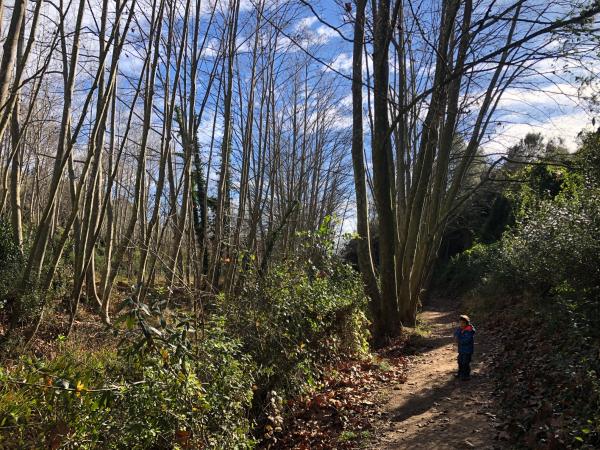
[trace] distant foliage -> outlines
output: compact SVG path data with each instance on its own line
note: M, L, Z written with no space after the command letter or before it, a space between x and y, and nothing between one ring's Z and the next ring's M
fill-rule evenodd
M481 283L486 281L489 274L496 267L501 265L499 262L500 256L498 249L498 244L492 245L477 244L469 249L453 257L450 262L440 269L435 280L435 284L438 289L442 289L448 294L454 296L461 296L481 285Z

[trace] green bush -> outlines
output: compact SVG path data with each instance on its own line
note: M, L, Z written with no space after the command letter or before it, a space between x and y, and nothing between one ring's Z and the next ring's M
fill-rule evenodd
M11 227L6 221L0 220L0 306L0 310L4 309L6 300L8 298L18 279L22 262L22 257L18 248L14 242Z
M252 368L248 358L240 354L240 344L225 335L220 322L207 323L200 337L192 328L188 319L173 320L154 327L151 313L145 318L141 312L151 310L144 306L124 317L135 317L143 330L141 334L132 329L118 352L113 351L83 352L65 345L53 360L23 358L14 366L0 373L0 448L113 448L117 449L224 448L251 448L253 443L249 436L251 423L246 414L252 398Z
M582 308L581 321L599 320L598 312L590 309L597 308L600 291L600 265L596 262L600 251L600 187L593 180L594 166L587 163L592 152L584 149L573 162L577 169L536 166L523 169L521 175L528 177L529 182L524 184L518 192L514 193L518 219L516 225L504 233L501 240L490 245L479 244L453 259L440 274L437 284L459 294L476 288L480 295L515 295L525 292L528 296L557 301L571 301L573 308Z
M584 293L597 287L600 281L600 268L597 263L597 258L600 253L600 199L597 192L591 191L578 198L563 202L544 202L523 221L516 231L506 236L502 243L502 253L514 272L518 274L522 280L535 289L543 292L566 283L572 288Z
M220 296L218 307L223 311L228 329L243 342L244 352L250 355L257 366L257 387L255 407L261 410L272 397L273 392L284 397L298 393L317 382L325 365L345 356L356 357L367 351L367 319L365 315L366 300L360 279L354 270L333 255L331 242L322 231L304 235L305 244L295 257L274 265L263 277L258 273L248 273L241 294L232 297Z
M446 295L460 296L480 286L483 279L484 281L498 258L498 246L494 244L489 245L477 244L469 249L455 256L446 264L440 269L434 278L434 284L436 289L443 289Z
M135 303L131 298L123 302L114 324L121 339L116 350L103 350L87 353L61 340L57 354L53 359L24 357L0 373L0 448L117 448L137 449L188 448L241 449L256 446L256 435L268 439L277 433L282 422L284 400L318 384L325 365L346 357L358 357L367 351L366 301L358 274L334 256L327 223L316 232L301 234L302 248L293 257L271 262L269 269L251 269L243 274L243 280L236 295L220 297L201 318L185 311L165 310L165 302L159 294L152 304Z

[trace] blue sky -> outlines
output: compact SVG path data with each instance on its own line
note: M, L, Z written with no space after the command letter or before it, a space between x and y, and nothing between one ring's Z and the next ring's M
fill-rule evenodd
M574 148L578 132L591 124L592 114L587 111L584 97L591 95L591 88L581 89L574 77L581 74L580 68L573 67L571 60L542 60L536 65L537 73L509 90L500 104L497 119L501 124L482 145L490 152L498 152L515 142L529 131L539 131L549 136L562 138L570 148ZM334 79L346 100L340 103L340 114L349 114L350 81L332 71L327 66L350 76L351 68L352 48L351 43L344 40L334 31L317 20L310 8L297 1L287 2L290 22L284 31L294 38L300 35L306 37L287 43L289 51L303 52L298 45L326 64L314 63ZM319 16L333 25L340 27L340 31L348 37L352 38L352 25L345 23L347 18L343 0L317 0L310 3ZM141 67L140 59L136 55L136 50L130 46L125 52L125 56L120 63L120 69L126 74L138 74ZM96 52L97 42L92 32L88 40L84 33L82 51ZM527 0L526 4L575 4L565 0L550 2L543 0ZM431 0L412 1L425 9L439 3ZM256 0L242 0L242 12L252 9ZM277 8L286 3L282 0L269 0L268 8ZM85 26L94 27L92 14L87 13L84 19ZM100 5L99 0L91 0L89 4L93 10ZM210 44L203 61L210 65ZM56 11L47 7L46 15L56 18ZM203 15L208 11L209 0L203 0ZM340 126L349 126L348 117L339 121ZM146 9L147 0L141 0L138 7ZM498 0L499 5L513 3L507 0ZM228 1L218 0L225 8ZM490 0L482 0L478 3L483 4ZM565 66L570 69L570 73L565 72ZM245 50L242 43L239 51ZM8 15L4 16L5 23Z

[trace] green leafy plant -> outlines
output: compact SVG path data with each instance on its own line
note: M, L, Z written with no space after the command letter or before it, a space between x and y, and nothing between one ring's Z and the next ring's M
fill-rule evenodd
M243 350L252 357L257 367L257 389L254 402L254 413L261 421L274 414L267 413L273 392L280 393L284 398L301 392L317 383L324 365L346 356L359 356L367 351L367 319L365 315L366 301L360 280L356 272L334 255L327 223L314 233L304 233L299 236L303 243L300 252L286 260L273 264L265 275L250 270L245 276L245 282L238 296L220 296L218 308L224 313L227 329L243 343Z
M22 258L20 251L14 241L10 225L5 220L0 220L0 307L0 311L5 307L7 298L11 295L11 291L16 284L21 270Z
M0 446L7 445L61 448L121 448L126 449L167 448L251 448L254 442L249 436L251 422L246 414L252 398L253 372L249 358L241 354L240 344L226 335L222 321L216 320L207 323L201 333L194 330L191 318L186 316L164 317L159 307L127 301L123 322L127 325L124 337L117 351L83 352L61 341L58 354L52 361L26 357L21 358L15 366L0 373Z

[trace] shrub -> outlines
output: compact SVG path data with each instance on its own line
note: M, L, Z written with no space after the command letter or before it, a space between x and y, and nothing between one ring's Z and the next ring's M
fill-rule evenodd
M480 286L481 282L486 278L498 256L498 245L491 245L477 244L469 249L455 256L439 270L434 279L434 284L436 289L443 289L446 295L460 296L475 288Z
M526 184L519 193L521 200L519 218L515 226L504 234L499 242L487 246L479 244L455 258L445 268L438 279L438 285L446 286L453 292L460 294L476 288L480 295L512 295L526 292L535 297L574 301L573 308L589 308L600 295L600 267L597 263L597 258L600 253L600 188L585 183L585 178L578 172L562 173L562 191L548 198L543 190L536 193ZM591 309L586 309L586 313L581 315L581 319L595 318L600 321L597 311L590 315Z
M251 424L246 414L252 397L251 364L247 357L240 355L240 344L225 335L220 322L208 323L201 336L196 334L187 318L178 318L154 327L150 309L144 305L135 308L126 317L135 317L144 333L131 332L118 351L100 351L90 354L65 346L52 361L24 357L13 367L1 372L0 406L0 447L5 448L43 447L58 448L120 448L124 449L169 448L245 448L254 445L248 437Z
M598 272L599 268L594 258L599 254L600 222L600 198L592 194L567 202L543 202L537 210L531 212L515 232L508 235L503 241L503 252L515 265L524 279L536 286L559 284L563 281L568 281L579 289L591 288L599 281Z
M260 437L273 437L282 421L282 406L285 399L317 384L325 365L346 356L357 357L367 351L366 301L358 274L334 256L327 223L316 232L301 234L302 248L293 257L273 262L270 268L252 269L244 273L240 289L235 295L219 297L208 313L200 317L185 311L167 310L160 294L150 305L128 299L122 303L119 318L113 323L121 340L116 349L86 353L61 340L57 356L51 360L24 357L0 373L0 448L122 448L132 449L193 448L236 449L251 448L256 444L254 428L258 424L265 433Z
M22 262L22 257L18 248L14 241L10 225L6 221L0 220L0 306L0 310L4 309L6 300L9 296L18 279Z
M255 408L262 409L275 393L284 397L298 393L317 382L324 365L344 356L359 357L367 348L367 320L365 314L366 301L360 279L354 270L333 255L331 242L322 231L301 236L305 241L303 249L290 259L276 264L264 275L254 272L248 274L240 294L232 297L221 296L219 306L225 316L228 329L243 342L244 352L251 355L257 366L257 386Z

